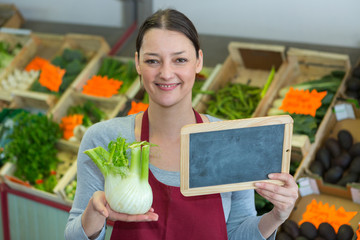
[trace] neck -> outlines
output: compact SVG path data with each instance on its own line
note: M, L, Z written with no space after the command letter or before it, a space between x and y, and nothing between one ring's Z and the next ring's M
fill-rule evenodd
M181 108L177 107L172 107L166 108L152 105L149 109L148 112L150 127L150 138L155 132L158 137L160 136L163 138L180 138L180 132L182 127L188 124L192 124L196 123L195 116L192 107L185 107Z

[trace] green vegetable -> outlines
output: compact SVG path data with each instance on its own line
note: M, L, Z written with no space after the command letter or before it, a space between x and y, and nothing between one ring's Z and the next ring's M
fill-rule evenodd
M231 120L251 117L261 99L260 95L261 91L261 88L244 84L236 83L227 83L225 86L212 95L212 99L207 103L208 107L206 113L219 118L224 119L229 119Z
M137 76L137 72L136 70L134 61L131 60L126 62L125 63L113 58L104 58L104 59L97 74L98 75L102 76L106 76L113 79L123 81L123 83L120 89L119 88L119 93L126 93L126 92L132 84L136 78Z
M275 67L273 66L271 70L267 80L262 90L260 96L261 94L261 98L263 98L265 95L269 87L270 86L273 79L275 75Z
M146 142L135 142L129 145L124 138L119 137L115 141L111 141L108 145L108 151L100 146L83 152L89 156L103 174L105 179L105 196L111 208L118 212L130 214L144 214L151 208L153 196L151 188L148 182L150 144ZM129 165L127 154L127 149L131 149L131 165Z
M83 104L78 105L69 107L68 112L67 110L67 115L81 114L84 116L83 119L83 124L85 127L89 127L95 123L105 120L107 117L105 113L95 105L93 101L88 100Z
M58 124L54 122L45 115L37 115L23 112L18 114L14 118L15 126L11 135L8 135L9 143L5 145L4 151L6 160L12 162L17 166L14 175L22 180L31 182L30 184L34 185L36 181L40 177L45 180L49 177L53 166L56 166L59 160L56 156L57 152L55 145L62 135Z

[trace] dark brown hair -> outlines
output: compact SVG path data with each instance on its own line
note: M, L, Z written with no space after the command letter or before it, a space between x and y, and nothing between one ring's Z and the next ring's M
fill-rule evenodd
M193 44L195 48L196 52L196 56L198 57L200 46L197 30L189 18L188 18L182 13L176 10L172 9L166 9L162 10L159 10L152 15L146 19L139 29L136 41L136 50L139 54L140 49L142 45L143 38L146 32L154 28L163 29L180 32L184 34Z

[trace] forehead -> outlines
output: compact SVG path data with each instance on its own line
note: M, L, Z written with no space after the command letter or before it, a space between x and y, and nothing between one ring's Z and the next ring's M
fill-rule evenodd
M140 52L143 51L182 51L186 50L190 48L195 49L190 39L189 39L182 33L177 31L173 31L164 29L159 29L155 28L147 31L144 35Z

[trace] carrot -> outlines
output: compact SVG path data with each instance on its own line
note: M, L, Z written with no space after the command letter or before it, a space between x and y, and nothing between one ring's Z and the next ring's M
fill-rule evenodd
M65 73L65 70L58 67L49 63L45 63L42 67L39 80L40 84L45 87L52 91L58 92L61 84L62 83L62 79Z
M131 104L131 108L128 113L128 115L135 114L139 112L144 111L148 108L149 104L141 102L138 103L134 101L132 101Z
M63 138L67 140L74 136L74 132L73 132L75 127L82 124L84 115L80 114L76 114L72 115L66 116L61 119L60 127L63 131Z
M123 81L116 80L114 79L110 79L106 76L102 76L94 75L92 78L87 81L86 85L83 86L83 90L82 93L89 95L91 95L101 97L110 97L118 93L118 91L123 83Z
M36 57L32 59L32 60L25 68L26 71L36 70L35 71L41 70L44 65L50 63L49 61L43 58L36 56Z

